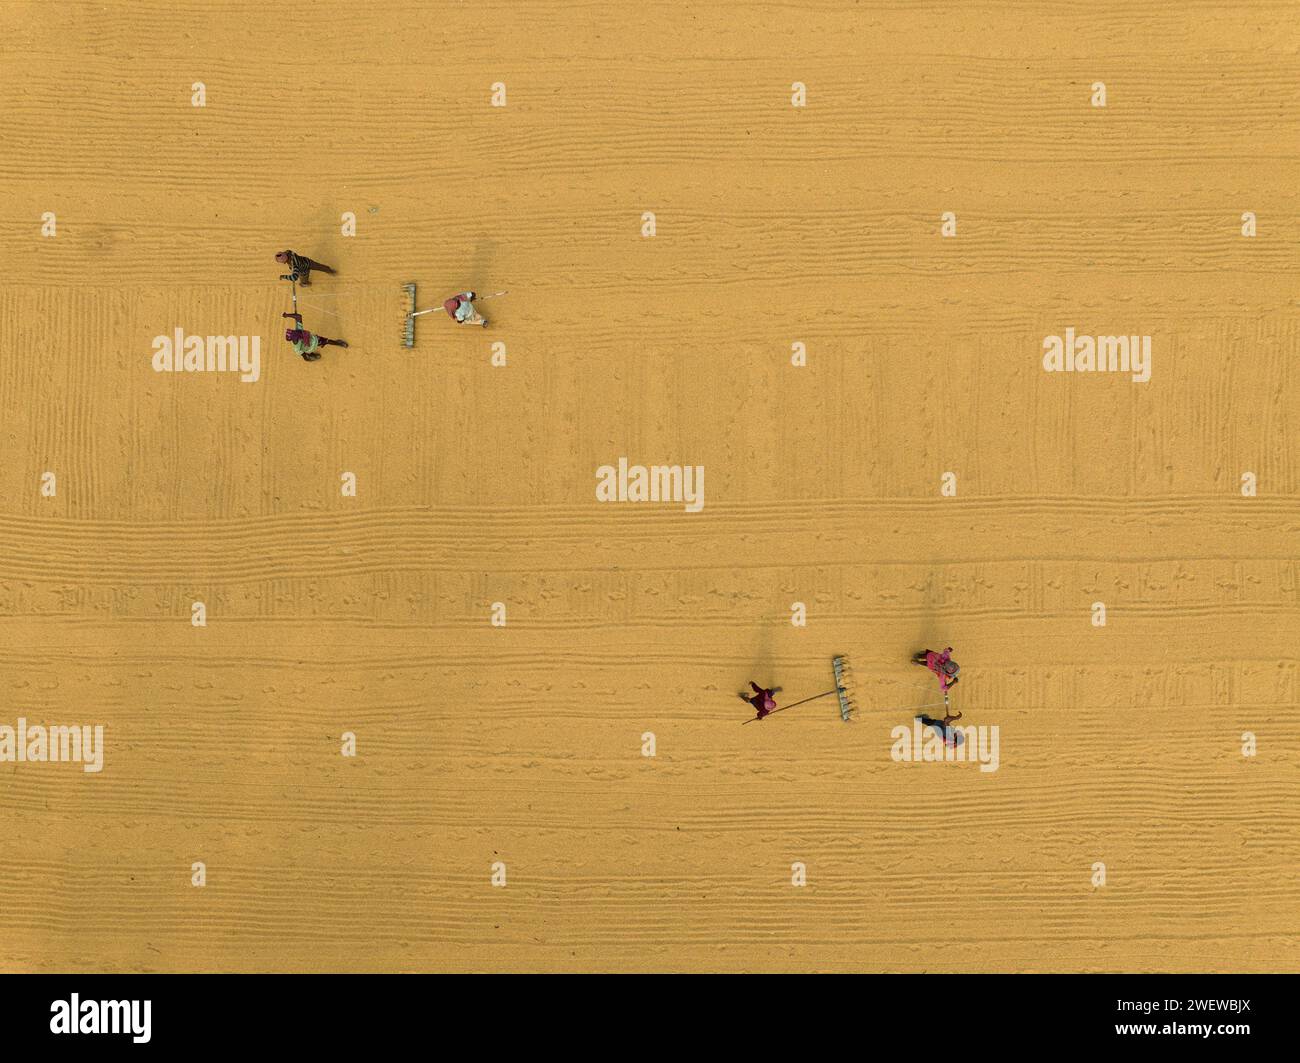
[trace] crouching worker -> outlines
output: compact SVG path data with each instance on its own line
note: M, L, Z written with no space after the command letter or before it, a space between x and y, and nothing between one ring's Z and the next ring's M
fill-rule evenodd
M444 301L443 305L448 314L458 323L464 325L476 325L486 327L488 323L474 308L473 303L476 293L470 291L453 296Z

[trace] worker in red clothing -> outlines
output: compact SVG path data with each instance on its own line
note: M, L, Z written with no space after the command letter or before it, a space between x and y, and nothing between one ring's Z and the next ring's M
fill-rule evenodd
M755 706L757 713L756 719L761 720L773 712L776 708L776 703L774 699L774 694L780 691L780 687L767 689L760 687L751 680L750 685L754 692L753 696L742 692L737 696Z
M457 294L444 301L443 306L451 318L461 325L478 325L486 328L488 322L474 309L473 302L477 293L470 291Z
M948 690L958 682L960 668L956 661L951 660L952 647L948 646L941 654L930 650L920 651L914 655L912 659L913 663L925 666L939 677L942 692L946 697Z

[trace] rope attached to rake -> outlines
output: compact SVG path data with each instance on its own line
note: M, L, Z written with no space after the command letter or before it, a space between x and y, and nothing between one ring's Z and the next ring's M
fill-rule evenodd
M305 300L303 304L313 308L313 309L341 319L341 315L324 307L323 305ZM295 312L297 305L295 300L295 302Z
M316 310L341 319L341 315L324 307L323 305L312 301L304 300L304 304ZM291 278L291 285L294 313L298 314L298 301L296 281Z

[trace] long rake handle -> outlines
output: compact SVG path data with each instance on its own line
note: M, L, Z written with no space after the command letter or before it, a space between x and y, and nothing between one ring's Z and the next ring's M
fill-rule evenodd
M839 688L806 698L800 701L775 710L767 714L769 716L803 704L807 702L832 695L838 693L840 688ZM756 717L746 721L742 725L749 723L756 722L760 718Z
M810 701L829 696L838 693L840 688L839 688L806 698L787 706L779 710L774 710L774 712L792 708Z
M411 318L444 309L442 306L411 312L407 315ZM490 298L509 294L508 290L505 290L485 295L476 296L475 302Z

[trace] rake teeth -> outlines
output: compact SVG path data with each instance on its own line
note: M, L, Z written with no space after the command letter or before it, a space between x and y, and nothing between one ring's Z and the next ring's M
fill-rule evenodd
M413 315L416 308L416 286L414 282L410 282L403 285L403 289L406 294L407 307L405 317L403 330L402 345L407 348L412 348L414 344L414 335L415 325Z
M836 685L837 696L842 721L849 722L852 712L856 710L846 686L846 677L851 673L843 656L835 656L832 662Z

